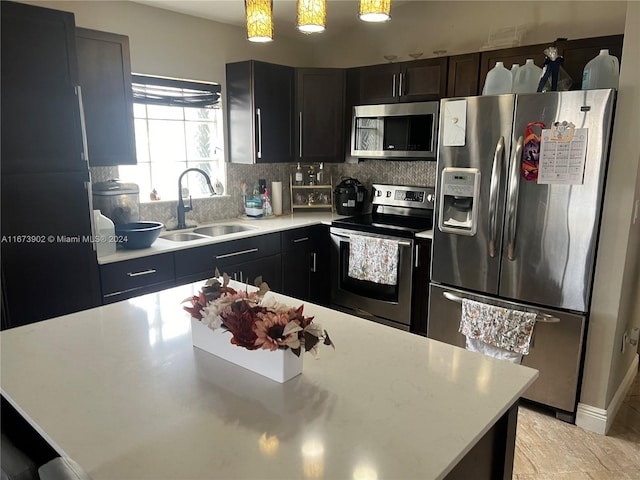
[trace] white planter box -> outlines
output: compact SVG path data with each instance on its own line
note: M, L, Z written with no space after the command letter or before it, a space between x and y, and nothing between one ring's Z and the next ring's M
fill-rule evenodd
M249 350L230 343L232 336L230 332L222 329L212 330L196 319L191 318L191 325L192 341L194 346L234 364L259 374L276 381L282 383L302 373L303 353L299 357L292 353L290 349L273 351L261 349L255 350Z

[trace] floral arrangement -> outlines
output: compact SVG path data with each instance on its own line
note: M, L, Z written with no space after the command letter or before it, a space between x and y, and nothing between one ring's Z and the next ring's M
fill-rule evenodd
M266 349L273 350L290 348L298 357L302 351L311 351L316 357L318 354L318 345L320 341L335 348L327 332L313 322L314 317L303 316L303 304L296 309L280 303L271 298L263 301L264 295L270 288L259 276L255 282L259 290L254 292L236 290L230 287L228 274L224 274L222 283L216 278L207 281L197 296L185 299L182 303L188 303L192 305L182 307L194 317L212 329L224 328L232 333L231 343L249 350ZM221 276L216 270L216 277Z

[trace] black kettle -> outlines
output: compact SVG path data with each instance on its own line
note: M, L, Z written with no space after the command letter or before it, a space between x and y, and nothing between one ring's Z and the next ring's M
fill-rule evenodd
M334 193L336 212L341 215L353 215L362 213L363 211L366 199L366 188L356 179L348 177L343 177L341 183L335 188Z

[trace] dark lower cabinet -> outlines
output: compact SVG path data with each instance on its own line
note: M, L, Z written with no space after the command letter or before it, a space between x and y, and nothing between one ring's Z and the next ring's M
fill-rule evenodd
M416 265L414 272L412 316L411 331L414 333L426 336L427 334L429 287L430 277L431 253L431 247L432 241L429 239L417 239L416 244L417 254Z
M324 225L315 225L307 227L282 232L282 293L292 297L322 305L328 305L330 293L329 274L329 238L328 227Z
M174 254L176 283L180 285L206 279L213 277L217 268L221 274L226 273L233 279L252 284L256 276L262 275L272 290L280 289L280 233L267 234L177 251Z
M174 253L148 256L125 261L101 265L100 269L103 303L107 304L172 287L175 283Z

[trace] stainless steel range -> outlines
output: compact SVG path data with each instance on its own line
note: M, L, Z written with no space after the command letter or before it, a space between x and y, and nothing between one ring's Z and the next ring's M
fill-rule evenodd
M411 327L414 270L420 262L415 234L432 229L435 191L432 187L374 184L372 188L372 210L370 214L364 214L333 221L330 229L331 239L331 304L335 308L391 326L409 331ZM368 271L381 263L392 269L389 276L382 279L371 278ZM368 247L366 258L362 258L362 250L351 248L352 241ZM354 275L353 268L356 262L368 272L364 275ZM376 249L376 240L388 241L382 243L385 249Z

